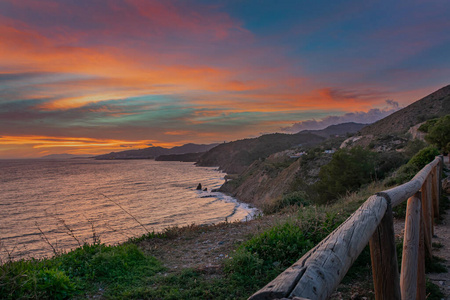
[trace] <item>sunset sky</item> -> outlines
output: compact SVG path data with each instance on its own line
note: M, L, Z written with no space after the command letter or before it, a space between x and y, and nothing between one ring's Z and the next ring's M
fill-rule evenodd
M0 158L38 157L54 153L95 154L154 146L172 147L191 142L206 143L229 141L274 132L294 132L304 129L318 129L334 123L353 121L369 123L413 102L450 83L450 0L417 1L224 1L70 0L0 0Z

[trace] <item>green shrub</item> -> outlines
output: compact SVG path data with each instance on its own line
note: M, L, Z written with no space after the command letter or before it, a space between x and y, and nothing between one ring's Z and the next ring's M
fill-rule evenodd
M308 206L310 203L308 196L304 191L296 191L285 195L280 199L273 202L273 203L266 205L263 209L264 214L269 214L277 212L286 207L291 206Z
M58 270L54 268L50 269L45 268L41 270L33 270L29 275L29 279L24 287L25 290L32 291L36 298L43 299L66 299L73 296L76 289L75 285L66 274L62 271Z
M426 281L426 290L427 298L425 299L432 300L440 300L445 298L445 296L438 286L432 282L428 279Z
M299 226L291 221L286 223L272 228L246 242L243 247L250 253L255 254L267 264L280 263L278 264L287 265L292 263L311 248L314 246L314 242L309 238L308 233L305 234Z
M426 133L428 133L431 128L435 125L438 120L438 118L433 118L428 120L417 129L420 131Z
M421 140L417 139L413 139L408 142L404 149L404 154L406 159L408 160L410 159L421 150L426 147L427 147L427 143Z
M437 147L441 151L446 153L450 152L450 115L447 115L438 119L437 119L435 123L431 125L428 129L428 133L425 137L426 140Z
M44 299L65 299L74 296L77 292L77 287L76 280L72 280L64 271L59 269L57 264L52 260L38 260L32 259L30 260L10 261L0 266L0 299L29 299L33 298Z
M424 167L429 163L434 160L437 155L439 155L439 150L433 146L429 146L419 151L416 155L412 157L408 163L410 165L414 166L417 170L418 171Z
M386 182L387 186L398 184L402 184L412 179L422 168L435 159L435 156L439 154L439 151L434 147L430 146L421 150L408 161L408 163L400 167L395 173L395 175L390 178Z
M375 171L376 167L376 155L375 153L358 146L350 149L341 149L335 152L331 161L320 169L319 176L319 181L315 184L319 197L319 203L327 203L331 201L335 201L338 197L343 195L350 191L354 191L360 188L362 185L373 181L376 177Z

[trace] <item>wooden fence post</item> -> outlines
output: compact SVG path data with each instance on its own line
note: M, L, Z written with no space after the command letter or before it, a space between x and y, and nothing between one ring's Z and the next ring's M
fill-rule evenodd
M425 300L426 298L426 288L425 265L425 245L424 232L425 226L424 221L421 217L420 228L419 251L418 259L417 278L417 287L416 300Z
M439 192L439 181L438 177L439 171L439 165L437 165L437 166L433 168L433 170L431 174L432 178L432 196L433 216L433 228L434 226L434 219L439 218L439 197L440 199ZM434 235L434 230L433 233Z
M400 299L400 290L398 266L394 231L392 209L390 201L388 199L388 206L385 214L381 222L372 236L370 240L370 247L372 266L374 284L375 296L377 300L386 299Z
M429 177L427 177L423 184L421 188L422 215L422 219L424 222L424 233L425 249L425 253L428 258L432 259L432 250L431 246L432 242L432 231L430 201L430 194Z
M415 195L408 199L407 206L404 237L400 280L401 296L402 300L408 300L416 298L418 279L418 269L419 247L421 220L421 204L420 195Z

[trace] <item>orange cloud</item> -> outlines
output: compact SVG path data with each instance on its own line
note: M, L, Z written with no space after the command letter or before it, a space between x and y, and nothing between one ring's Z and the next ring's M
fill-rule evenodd
M26 156L32 157L42 153L61 153L60 151L72 154L89 154L93 155L100 154L112 151L125 151L124 146L128 149L140 149L149 147L150 144L154 146L169 147L179 146L179 143L174 143L160 142L153 140L138 140L134 141L111 139L101 139L77 137L63 137L41 136L0 136L0 153L5 156L9 153L11 155L15 154L11 150L19 148L24 152L28 152ZM44 152L38 150L40 149L44 150Z

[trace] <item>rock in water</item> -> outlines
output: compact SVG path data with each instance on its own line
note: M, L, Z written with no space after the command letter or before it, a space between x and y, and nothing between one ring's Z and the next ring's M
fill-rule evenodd
M197 190L202 190L202 186L201 183L199 183L196 189Z

